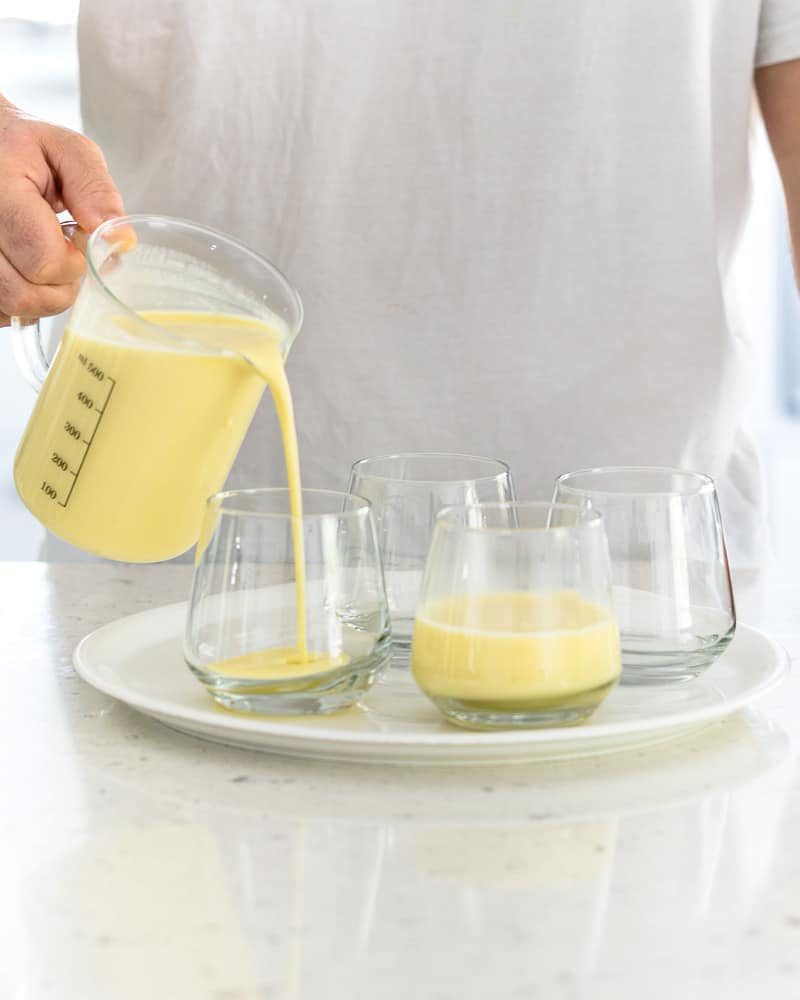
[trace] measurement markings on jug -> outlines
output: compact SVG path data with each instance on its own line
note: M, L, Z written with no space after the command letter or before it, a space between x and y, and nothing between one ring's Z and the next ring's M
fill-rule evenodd
M63 500L57 487L47 480L42 480L41 491L63 508L67 507L84 464L116 385L116 380L107 374L86 355L78 354L80 363L98 384L108 384L108 390L101 401L96 394L81 390L75 394L75 399L88 411L95 415L96 419L90 435L85 437L79 419L64 421L63 430L70 439L84 446L84 451L77 468L73 469L68 461L60 451L54 450L49 461L59 470L66 473L72 477L72 481Z

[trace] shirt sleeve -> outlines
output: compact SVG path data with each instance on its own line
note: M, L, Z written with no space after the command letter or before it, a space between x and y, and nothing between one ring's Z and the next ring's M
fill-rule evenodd
M764 66L800 58L800 0L762 0L755 60L756 67Z

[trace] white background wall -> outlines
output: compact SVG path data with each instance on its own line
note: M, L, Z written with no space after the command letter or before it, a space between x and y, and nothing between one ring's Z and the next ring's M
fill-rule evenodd
M25 3L4 3L0 0L0 88L5 96L32 114L52 120L76 129L80 127L78 99L78 71L74 24L78 1L66 0L29 0ZM14 453L34 400L33 392L17 373L7 331L0 331L0 559L35 559L45 532L18 500L13 484L12 471ZM16 21L1 16L14 14L43 21ZM58 25L42 23L48 19L62 23Z
M751 418L765 457L765 468L772 499L772 526L778 562L787 565L800 565L800 517L797 513L800 491L800 423L785 416L780 396L779 313L783 323L783 337L800 337L800 312L792 285L782 200L773 163L761 130L757 130L754 160L754 205L737 264L738 278L749 328L754 331L760 345ZM79 128L78 73L74 25L79 0L0 0L0 88L10 99L33 114L75 128ZM0 559L36 559L44 532L21 505L14 490L11 473L15 448L33 402L33 393L16 373L8 336L0 336Z

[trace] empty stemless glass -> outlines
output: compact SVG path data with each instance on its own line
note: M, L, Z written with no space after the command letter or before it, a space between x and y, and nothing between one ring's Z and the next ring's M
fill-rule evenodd
M367 691L390 658L390 627L380 559L373 520L368 501L339 492L302 490L304 566L296 573L288 489L275 488L223 492L209 498L198 549L185 638L186 663L216 701L230 708L274 714L302 714L336 710L350 705Z
M676 469L652 467L612 467L571 472L557 479L555 499L561 502L590 506L604 515L611 556L615 603L621 635L624 683L653 683L691 679L715 661L733 638L736 620L733 594L721 518L714 483L708 476Z
M533 502L446 508L438 515L415 622L411 658L413 678L449 721L474 729L519 728L578 723L590 715L615 684L620 672L619 638L613 611L608 550L601 514L578 507Z
M503 502L515 499L510 470L504 462L476 456L442 453L408 453L369 458L354 463L347 492L366 498L371 502L377 528L391 616L395 665L407 667L414 617L423 573L437 514L443 507L484 502Z

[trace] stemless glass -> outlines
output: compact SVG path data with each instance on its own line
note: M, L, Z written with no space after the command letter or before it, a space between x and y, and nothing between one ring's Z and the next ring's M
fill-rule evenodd
M735 632L735 608L721 517L713 480L704 475L671 468L645 467L609 467L571 472L557 479L555 500L591 507L604 514L611 555L615 604L621 632L624 683L654 683L690 679L712 664L728 645Z
M289 490L278 488L222 492L209 498L198 548L185 637L185 660L192 671L217 702L230 708L274 714L303 714L336 710L350 705L368 690L391 656L389 617L374 523L368 501L335 491L302 490L304 572L296 573Z
M619 640L612 604L608 548L601 514L572 505L515 502L446 508L438 515L415 622L411 658L413 678L449 721L468 727L484 729L549 726L579 722L589 716L615 684L620 672Z
M367 498L371 503L376 522L391 616L395 665L407 667L414 617L423 573L437 514L443 507L484 502L505 502L515 499L509 467L502 461L476 456L442 453L407 453L368 458L354 463L347 492Z

